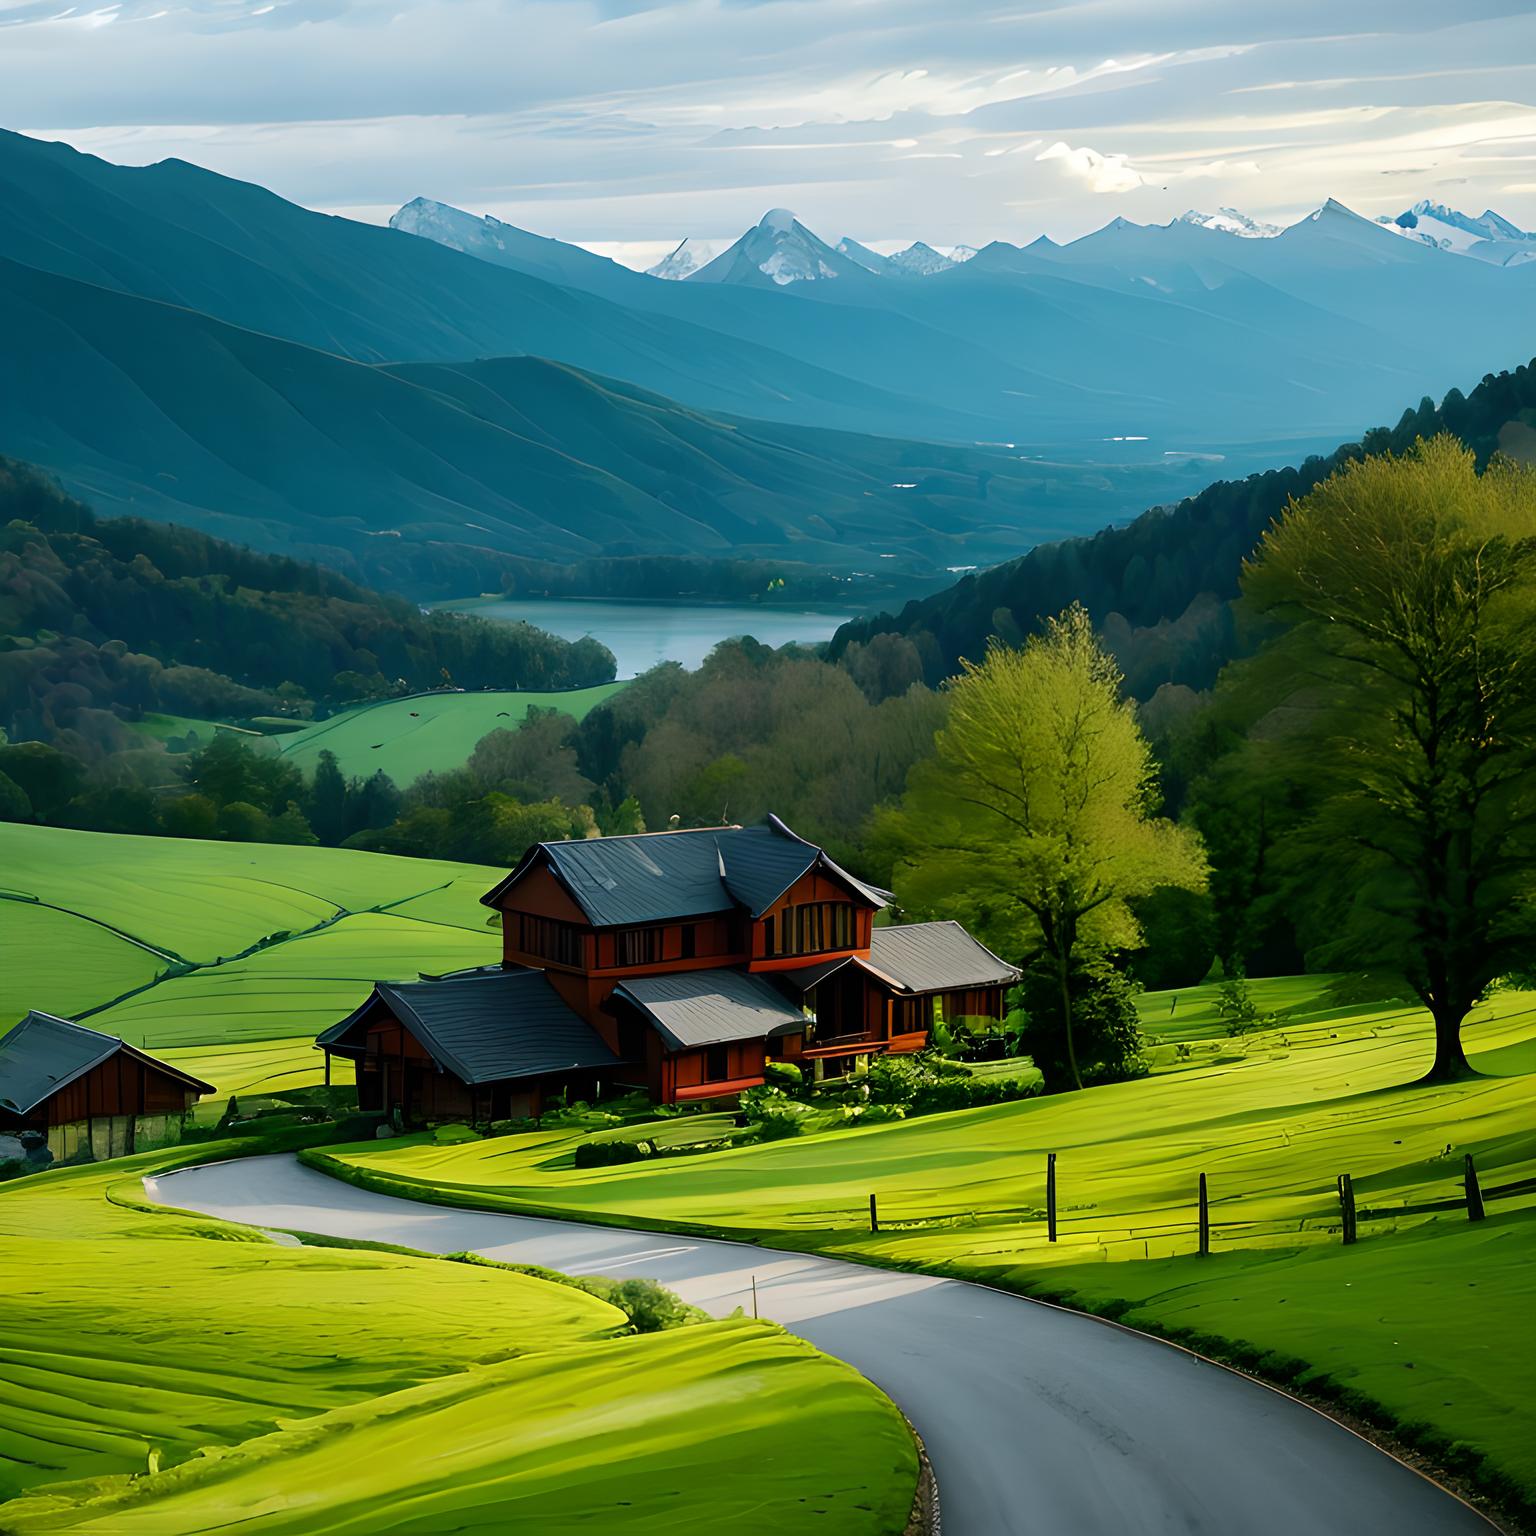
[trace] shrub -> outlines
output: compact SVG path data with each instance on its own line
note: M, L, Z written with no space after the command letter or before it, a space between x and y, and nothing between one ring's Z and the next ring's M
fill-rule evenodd
M1143 1042L1133 999L1139 987L1101 955L1092 953L1075 958L1069 977L1074 1046L1080 1075L1085 1086L1144 1076L1148 1068L1142 1053ZM1058 975L1053 963L1039 959L1025 970L1020 989L1027 1021L1021 1035L1021 1046L1053 1085L1070 1085L1072 1080L1067 1048Z
M1217 1013L1226 1021L1229 1036L1235 1037L1249 1034L1276 1022L1274 1015L1262 1015L1251 995L1243 970L1235 965L1219 989L1216 1002Z
M578 1168L606 1167L639 1162L655 1154L655 1145L649 1141L634 1141L618 1139L604 1142L586 1142L577 1147L574 1154L574 1166Z
M773 1061L769 1061L765 1064L764 1077L767 1085L781 1089L790 1095L799 1091L804 1087L804 1076L801 1068L796 1063Z
M635 1334L654 1333L709 1320L707 1313L682 1301L677 1295L652 1280L636 1278L617 1280L599 1276L578 1278L580 1288L626 1313Z
M919 1115L977 1107L1036 1096L1042 1089L1041 1082L976 1078L952 1062L927 1051L914 1055L877 1057L866 1077L867 1110L844 1113L862 1123L878 1123L879 1118L896 1118L871 1115L868 1111L888 1109Z
M756 1128L759 1140L782 1139L798 1135L801 1129L800 1117L805 1111L790 1099L783 1089L766 1084L745 1090L740 1097L741 1118L749 1125Z

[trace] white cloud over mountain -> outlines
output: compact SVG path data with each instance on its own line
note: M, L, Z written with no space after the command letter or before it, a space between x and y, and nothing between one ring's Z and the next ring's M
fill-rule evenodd
M1285 8L1115 0L1066 7L1051 0L877 0L182 0L130 0L73 6L62 0L0 0L0 96L5 124L131 161L184 155L316 206L380 219L418 193L571 240L672 243L684 233L728 240L765 207L787 203L813 223L876 240L962 242L1080 234L1116 214L1143 221L1177 216L1199 181L1201 203L1231 203L1267 220L1293 218L1331 194L1374 216L1422 198L1502 209L1527 226L1536 224L1536 16L1526 0L1462 0L1455 9L1427 0L1299 0Z

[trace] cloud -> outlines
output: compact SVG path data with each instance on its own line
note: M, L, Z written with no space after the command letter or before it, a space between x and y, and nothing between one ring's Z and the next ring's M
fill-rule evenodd
M641 243L733 235L770 206L792 206L815 226L876 241L921 238L937 244L1080 234L1114 214L1164 220L1198 197L1276 220L1299 215L1332 194L1372 215L1442 191L1536 225L1536 194L1515 164L1536 105L1536 13L1526 0L1372 0L1294 0L1286 7L1145 4L1145 0L949 0L510 0L86 0L0 0L0 95L6 123L131 163L179 154L314 206L376 218L421 193L573 240Z
M1130 166L1124 155L1106 155L1086 146L1074 148L1059 140L1035 156L1036 163L1057 162L1067 174L1082 182L1094 193L1118 193L1132 190L1145 184L1142 176Z

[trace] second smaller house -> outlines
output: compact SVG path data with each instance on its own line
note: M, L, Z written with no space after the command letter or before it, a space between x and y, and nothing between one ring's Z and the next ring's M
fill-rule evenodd
M0 1039L0 1133L45 1135L52 1160L105 1159L178 1142L197 1097L215 1091L211 1085L114 1037L45 1013L32 1012Z
M595 1095L603 1082L614 1082L621 1058L563 1000L541 971L488 968L415 983L379 984L352 1014L321 1034L316 1042L327 1055L327 1081L332 1055L354 1062L360 1109L397 1114L402 1121L464 1119L473 1123L536 1116L550 1097L564 1089L583 1096Z
M802 1035L807 1023L804 1012L763 976L743 970L721 968L632 977L616 986L607 1007L617 1016L621 1049L644 1063L644 1083L662 1103L678 1103L739 1093L764 1081L765 1062L778 1043Z
M1000 1020L1004 1014L1004 991L1018 980L1020 972L975 939L956 921L933 921L874 928L867 951L780 974L781 984L801 998L812 1020L801 1039L789 1042L786 1058L805 1064L816 1080L865 1069L873 1054L917 1052L927 1046L936 1018L952 1024L965 1019Z

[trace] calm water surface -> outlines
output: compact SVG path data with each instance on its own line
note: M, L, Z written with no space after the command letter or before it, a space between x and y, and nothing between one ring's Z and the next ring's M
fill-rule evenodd
M774 648L791 642L816 643L830 639L837 627L855 615L843 612L706 604L626 603L595 600L531 600L509 599L474 605L472 611L482 617L524 621L571 641L590 634L609 648L616 657L618 678L632 677L663 661L676 661L691 669L698 667L719 641L747 634Z

